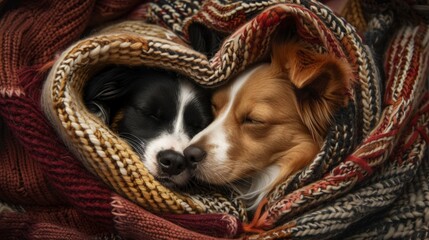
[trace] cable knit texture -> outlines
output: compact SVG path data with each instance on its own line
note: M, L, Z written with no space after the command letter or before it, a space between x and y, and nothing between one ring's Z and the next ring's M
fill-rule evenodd
M349 1L341 12L333 12L329 7L330 1L289 0L267 1L238 0L176 1L161 0L143 2L134 0L6 1L0 1L0 162L0 239L210 239L233 238L262 239L373 239L381 237L388 239L424 239L429 237L428 220L429 210L428 189L429 95L427 90L429 70L429 26L424 1ZM129 146L86 110L82 102L82 87L89 78L89 72L111 63L157 67L183 74L204 87L218 87L252 64L265 59L271 38L286 25L295 25L298 37L318 52L329 52L350 63L353 69L355 85L349 89L350 103L337 113L320 152L310 165L277 186L260 206L260 211L249 219L242 203L234 198L234 192L207 186L188 192L179 192L165 187L154 178ZM190 47L188 29L194 24L200 24L214 33L221 33L224 38L218 51L210 59Z

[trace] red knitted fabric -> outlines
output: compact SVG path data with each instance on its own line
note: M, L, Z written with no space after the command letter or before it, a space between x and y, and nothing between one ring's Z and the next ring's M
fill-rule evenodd
M1 77L0 81L1 85L0 93L4 96L0 101L0 112L6 123L27 151L32 161L40 165L53 186L61 192L71 204L77 206L89 215L99 216L98 223L109 224L108 211L109 207L108 202L108 191L101 186L90 175L85 176L83 169L76 161L70 161L71 157L67 150L58 142L54 133L45 119L40 110L39 100L27 97L22 87L26 80L18 78L19 69L29 65L39 64L52 59L55 53L65 47L82 34L88 21L93 5L93 1L69 1L65 4L58 1L39 3L29 3L24 7L20 7L6 13L0 23L0 33L2 45L0 55L5 61L0 70ZM70 184L72 178L77 185ZM24 175L28 173L19 172Z
M175 224L194 231L200 233L205 234L210 236L223 237L239 236L244 233L242 224L239 220L234 217L230 215L216 214L203 214L199 215L189 214L164 214L160 216Z
M137 0L71 0L67 1L49 0L21 0L9 6L12 0L0 0L0 209L0 239L109 239L118 235L125 239L212 239L216 237L236 237L242 233L242 225L232 216L218 214L182 215L164 214L158 216L117 195L84 167L63 144L42 113L40 99L42 83L57 54L93 30L130 12L141 1ZM390 205L369 206L360 203L370 203L383 204L382 196L389 200L398 197L395 192L397 183L389 181L386 188L376 180L366 187L373 196L360 192L349 194L344 179L350 177L350 185L364 180L359 171L371 174L369 170L386 167L379 162L386 160L394 147L399 157L410 155L400 161L421 161L420 157L411 146L420 141L426 150L429 139L427 125L428 95L423 99L424 104L412 122L410 132L404 126L410 122L393 116L392 112L406 114L409 119L417 100L411 98L421 86L414 81L417 75L427 78L427 72L415 71L421 65L427 65L427 54L418 60L428 33L426 25L415 31L417 38L399 34L396 45L391 45L388 55L395 59L386 62L389 70L385 102L392 111L385 115L386 119L378 128L382 130L371 135L383 140L387 135L384 130L393 127L392 135L398 135L399 130L412 133L407 139L391 138L401 143L381 145L369 138L360 145L364 150L355 153L345 162L351 166L326 164L315 165L314 172L321 168L332 169L332 178L324 177L315 184L304 174L304 182L290 182L293 189L279 190L293 193L286 196L281 195L264 210L267 214L255 218L255 225L277 229L265 232L267 237L328 238L348 231L347 227L362 220L372 219L381 208L387 209ZM237 12L207 24L216 29L230 33L254 16L232 5ZM411 222L409 212L399 213L394 207L376 225L366 224L370 228L384 227L379 232L406 229L404 221ZM187 5L180 1L157 0L156 4L162 4L158 15L166 27L186 27L179 24L185 20L176 13L189 14L193 11L169 11L169 4ZM262 24L261 31L244 31L249 35L255 33L266 35L278 14L257 15ZM377 171L381 178L391 179L389 174L397 174L399 183L408 177L405 171L393 171ZM409 209L418 216L416 226L423 229L427 220L420 216L423 211L418 207ZM319 23L330 23L334 25L320 24L323 29L338 26L339 31L345 26L339 26L337 21L323 21ZM416 198L411 187L409 204L397 205L403 209L413 204ZM17 208L16 212L2 211L2 202ZM326 38L336 42L335 32L327 31ZM385 227L386 223L395 222L398 218L402 221L397 226ZM204 9L217 15L212 3ZM354 201L336 202L341 195ZM147 14L148 8L141 8L138 13ZM206 14L200 11L199 18L205 21ZM264 235L253 235L246 238L257 239ZM332 16L325 11L320 11L320 15ZM191 1L198 6L205 1ZM358 46L353 44L342 47L349 48ZM320 205L332 200L332 205ZM420 206L429 201L417 201ZM317 39L310 34L304 37ZM262 2L256 2L254 6L258 7ZM410 165L410 173L416 165ZM428 188L422 184L425 194ZM374 102L368 105L379 107ZM298 214L308 210L304 216ZM359 180L353 180L358 173ZM374 229L376 238L379 231ZM336 140L335 144L345 144ZM305 10L305 14L314 14ZM304 24L300 27L312 27ZM422 179L427 180L427 173Z
M31 159L25 150L6 127L0 117L0 165L2 166L0 169L0 199L3 201L23 205L35 205L48 206L54 204L62 204L62 200L57 195L53 194L51 189L48 184L39 165Z
M114 208L113 211L115 218L116 227L120 235L121 236L127 239L140 239L144 240L151 239L187 239L191 240L198 239L216 239L211 237L190 231L176 225L162 218L152 214L124 199L116 195L112 204Z
M19 6L8 10L0 18L0 58L2 62L0 66L0 115L2 119L1 130L2 147L0 148L1 164L5 166L0 169L0 202L22 205L26 211L25 215L9 214L5 220L4 214L0 214L0 223L5 221L9 224L0 224L3 228L1 232L12 234L0 239L21 238L25 224L34 226L37 222L49 222L74 228L79 232L91 232L112 231L112 219L110 201L110 190L96 179L77 162L57 138L55 133L41 112L39 96L42 82L46 76L42 74L23 74L28 77L20 78L23 69L36 65L41 66L53 60L56 54L81 37L93 15L95 0L77 0L63 1L45 0L43 1L21 1ZM130 9L136 1L120 1L121 5L113 1L100 1L106 6L114 6L118 13L108 13L110 19ZM20 223L17 229L11 222ZM45 211L39 208L45 206ZM25 222L22 218L29 219Z
M3 213L0 217L0 239L77 239L88 239L92 237L110 236L105 233L97 233L88 220L82 218L80 214L76 214L73 210L66 210L63 212L54 212L50 214L50 218L42 214L33 214L33 215L21 213Z

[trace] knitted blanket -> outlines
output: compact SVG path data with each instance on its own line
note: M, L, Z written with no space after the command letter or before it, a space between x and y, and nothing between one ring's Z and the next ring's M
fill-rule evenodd
M428 164L429 122L429 95L427 91L429 71L429 25L424 12L424 1L393 2L367 1L350 1L342 13L335 13L321 2L303 0L299 1L154 1L137 6L138 1L124 0L87 1L71 0L68 4L45 0L37 3L27 2L12 6L8 1L0 2L1 57L5 60L0 69L0 152L2 164L0 171L0 239L85 239L89 238L172 239L246 238L251 239L317 238L330 239L414 238L423 239L429 236ZM128 145L83 106L82 86L101 67L112 63L125 65L158 67L183 74L202 86L216 87L225 83L248 66L266 58L270 43L275 34L283 33L285 25L296 27L298 37L319 52L329 52L349 62L353 68L355 83L349 93L351 102L337 114L320 152L311 164L278 186L259 207L254 216L248 216L241 202L235 199L233 191L204 186L191 192L176 192L161 185L149 173L138 157ZM196 24L222 36L221 43L212 58L191 48L189 30ZM111 19L121 19L115 23L105 24Z

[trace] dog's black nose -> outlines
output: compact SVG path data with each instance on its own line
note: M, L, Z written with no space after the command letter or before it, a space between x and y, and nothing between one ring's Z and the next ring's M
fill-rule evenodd
M192 145L185 148L184 153L186 159L192 164L196 164L196 163L201 161L205 158L206 154L206 152L202 149L198 147Z
M157 155L157 159L160 167L163 172L170 175L171 176L177 175L184 171L187 166L184 156L173 150L163 150L165 151L160 151Z

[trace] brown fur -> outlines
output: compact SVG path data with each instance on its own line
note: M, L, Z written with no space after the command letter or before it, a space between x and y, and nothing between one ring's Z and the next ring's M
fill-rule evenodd
M116 132L118 131L119 126L119 122L123 119L124 113L122 109L120 110L119 110L113 118L112 121L111 125L111 129Z
M319 152L334 112L347 103L347 90L350 86L351 73L349 66L345 63L331 55L315 53L305 49L298 42L291 42L284 44L274 44L271 63L262 65L254 71L236 95L236 100L222 126L226 133L229 146L227 157L221 166L210 158L210 149L217 147L208 145L207 136L203 136L200 140L193 144L209 152L206 161L202 163L202 171L214 171L214 173L203 173L205 180L212 183L221 184L232 182L241 178L250 177L259 171L273 164L280 166L280 172L273 184L279 183L295 172L309 164ZM228 104L231 85L226 85L215 92L212 99L215 118L225 111Z

